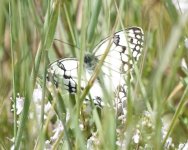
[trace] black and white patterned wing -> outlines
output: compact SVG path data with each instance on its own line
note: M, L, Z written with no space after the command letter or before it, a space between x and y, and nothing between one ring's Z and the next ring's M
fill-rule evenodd
M48 81L54 82L52 83L55 84L56 87L62 87L70 93L76 93L77 91L77 84L78 80L77 75L78 61L76 59L72 58L67 58L65 59L61 59L57 60L51 64L50 64L48 69L47 72L48 72L47 77ZM62 84L64 85L59 85Z
M142 29L138 27L131 27L115 33L112 37L108 37L98 44L94 50L94 54L97 59L100 60L100 58L104 55L105 51L108 47L110 45L109 51L103 63L103 65L101 71L103 72L104 76L104 83L106 83L105 87L110 87L110 85L113 85L113 90L115 93L115 100L116 106L125 102L127 98L126 93L127 89L127 85L125 80L124 79L124 75L127 75L132 70L134 65L133 64L137 62L141 54L143 48L144 42L144 34Z
M64 58L66 59L61 59L57 60L51 64L49 66L47 72L47 80L51 83L52 83L58 88L63 90L63 89L71 94L76 94L77 90L78 80L78 69L79 61L78 63L77 59L71 58ZM91 97L87 96L84 102L87 102L91 98L93 101L93 103L101 107L103 104L101 100L101 95L102 95L100 86L97 81L96 81L91 89L90 88L89 96ZM86 86L91 76L91 72L90 74L87 70L84 70L81 79L81 90L83 90Z
M117 32L112 36L114 37L108 37L98 44L94 50L94 55L99 59L104 55L106 48L107 50L108 45L110 45L110 49L104 62L102 70L104 71L102 72L109 72L109 70L112 70L121 74L123 74L127 73L128 70L132 69L134 61L135 62L136 62L141 54L143 48L144 40L144 34L141 28L137 27L131 27L118 32Z

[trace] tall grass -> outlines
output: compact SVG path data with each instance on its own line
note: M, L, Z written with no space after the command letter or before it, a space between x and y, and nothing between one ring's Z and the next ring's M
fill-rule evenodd
M1 63L0 72L0 124L1 128L0 137L0 149L7 149L48 149L91 149L174 149L180 147L182 143L186 144L188 137L188 111L187 107L188 93L187 86L188 68L181 66L183 60L188 64L188 48L185 43L187 34L188 13L181 13L174 6L170 0L162 2L158 1L120 1L110 0L102 1L98 0L94 1L81 0L63 1L56 0L42 1L15 1L1 0L0 5L0 59ZM48 64L59 58L73 57L78 59L80 63L78 77L78 86L80 88L83 69L84 55L87 52L91 52L100 41L114 32L130 26L137 26L142 27L145 35L144 48L140 59L134 68L133 75L133 79L129 84L127 96L127 104L125 108L127 112L123 119L115 113L114 109L110 107L99 109L91 104L91 110L87 111L88 106L83 102L100 70L102 60L84 92L78 87L78 93L74 95L70 95L65 91L61 90L57 91L53 86L50 90L46 87L46 73ZM113 99L113 94L106 92L106 99ZM20 115L16 108L19 104L23 106ZM51 102L51 107L46 111L47 103ZM55 138L54 132L55 128L58 134ZM55 39L63 41L58 43ZM19 100L25 102L20 104Z

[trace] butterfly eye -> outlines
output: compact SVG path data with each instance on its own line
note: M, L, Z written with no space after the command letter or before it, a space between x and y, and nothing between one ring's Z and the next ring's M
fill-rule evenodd
M87 55L85 55L84 58L84 63L86 63L86 64L90 62L91 62L91 58L89 54Z

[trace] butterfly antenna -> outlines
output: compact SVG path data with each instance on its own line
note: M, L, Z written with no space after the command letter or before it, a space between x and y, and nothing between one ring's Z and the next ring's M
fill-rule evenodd
M62 41L58 39L54 39L55 41L59 41L60 42L68 45L72 47L76 47L76 48L80 49L78 46L71 44L67 42Z

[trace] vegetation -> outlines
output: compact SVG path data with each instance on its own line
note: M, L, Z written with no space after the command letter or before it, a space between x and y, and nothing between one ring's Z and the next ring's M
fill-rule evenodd
M97 0L93 1L83 0L64 0L16 1L0 0L0 7L0 110L0 149L110 149L182 149L188 147L188 67L188 40L187 36L188 32L188 12L182 12L180 7L174 5L170 0L162 1L153 0L135 1ZM118 117L113 108L105 107L101 109L91 105L88 112L87 105L83 103L84 97L80 89L75 96L62 91L57 92L52 86L52 89L46 88L46 75L48 64L59 58L73 57L78 59L82 65L85 52L91 52L98 43L106 37L112 34L112 31L117 31L132 26L138 26L143 29L145 38L144 48L139 61L133 71L133 79L128 86L126 113ZM106 93L106 99L114 96ZM78 71L82 73L82 68Z

